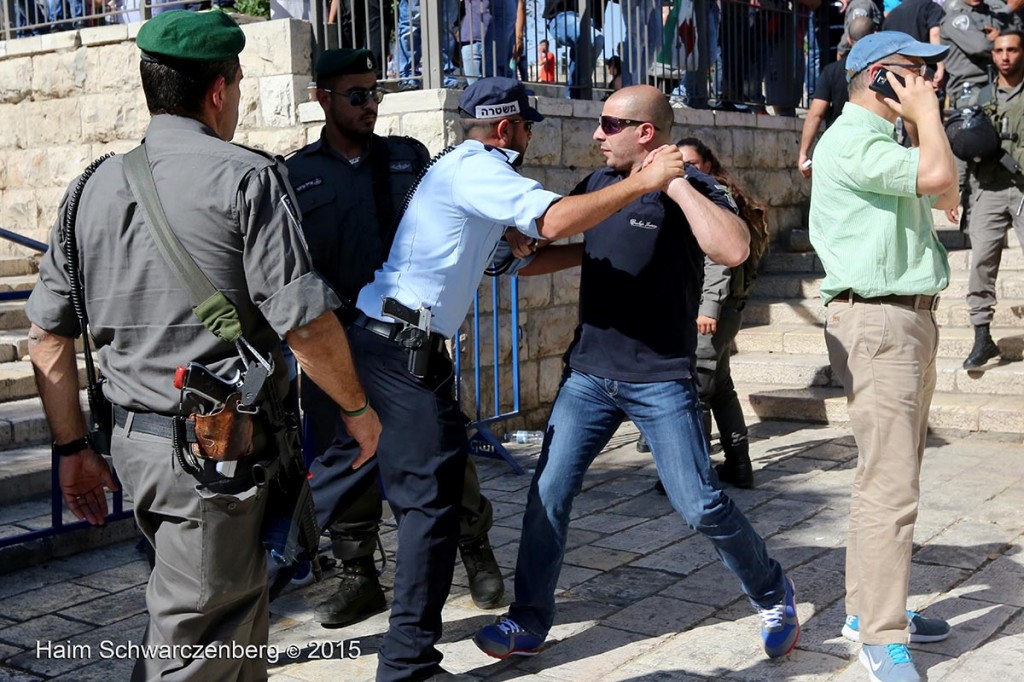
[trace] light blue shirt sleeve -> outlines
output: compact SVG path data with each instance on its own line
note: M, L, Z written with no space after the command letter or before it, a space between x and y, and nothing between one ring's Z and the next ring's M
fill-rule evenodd
M454 203L462 208L467 214L477 218L515 227L521 232L534 238L541 238L536 222L560 196L543 188L538 182L520 175L507 163L489 153L468 153L461 159L452 191Z

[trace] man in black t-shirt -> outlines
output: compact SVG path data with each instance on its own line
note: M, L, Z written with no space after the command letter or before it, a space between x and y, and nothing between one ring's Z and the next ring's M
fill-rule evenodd
M902 0L886 17L881 30L902 32L911 35L914 39L924 43L941 44L940 32L945 13L942 7L932 0ZM944 63L940 62L937 66L933 82L937 87L941 85L945 75Z
M810 178L811 172L810 149L823 121L827 130L841 113L843 107L848 100L848 87L846 73L846 53L839 60L828 65L822 69L802 130L800 148L798 158L798 167L804 178ZM855 18L848 27L849 48L860 39L876 31L876 25L869 16Z
M515 600L507 616L479 630L473 641L486 653L497 658L538 653L556 615L554 595L562 561L573 499L581 490L585 471L624 420L632 420L647 440L670 501L688 525L708 537L726 566L736 575L762 617L762 642L769 657L783 656L794 647L799 631L793 586L742 513L721 490L709 459L694 375L698 311L704 255L727 266L739 265L747 258L749 234L725 188L690 165L684 178L676 178L665 191L643 196L585 233L580 288L580 324L566 357L567 367L549 420L539 462L530 489L522 530L515 580ZM605 104L595 136L608 166L590 175L573 192L580 194L614 186L641 169L650 152L669 142L674 115L663 94L649 86L631 86L614 93Z

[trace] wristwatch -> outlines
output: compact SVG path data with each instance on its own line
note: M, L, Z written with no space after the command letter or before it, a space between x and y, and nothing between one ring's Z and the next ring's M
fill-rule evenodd
M74 455L89 447L90 443L86 435L64 444L52 443L52 454L57 457L64 457Z

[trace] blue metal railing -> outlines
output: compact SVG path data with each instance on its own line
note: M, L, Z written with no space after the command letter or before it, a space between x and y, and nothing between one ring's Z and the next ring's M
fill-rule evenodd
M21 544L91 527L87 521L80 521L65 523L63 517L64 504L60 490L59 471L59 458L54 455L51 459L51 497L50 501L51 527L0 538L0 548ZM0 228L0 237L41 253L47 251L48 245L6 229ZM106 521L114 521L130 517L133 512L123 510L123 492L120 490L112 495L112 512L106 517ZM8 300L25 300L31 295L31 290L0 293L0 301Z
M520 392L519 340L518 277L510 277L510 324L512 405L502 412L501 399L501 351L499 277L491 277L492 341L493 402L491 414L484 414L482 382L484 369L481 365L482 353L479 290L475 295L471 325L473 332L473 345L472 349L474 385L474 418L468 427L476 432L470 439L471 453L481 456L504 460L516 474L524 474L524 470L505 448L502 441L491 431L491 426L517 416L521 411ZM457 399L462 400L462 373L461 352L454 351Z

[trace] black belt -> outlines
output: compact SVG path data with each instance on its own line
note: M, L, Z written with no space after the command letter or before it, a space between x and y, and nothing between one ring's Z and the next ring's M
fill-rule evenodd
M130 428L132 432L137 432L164 438L171 440L173 436L173 417L155 413L130 411L122 407L113 405L113 415L115 424L122 428L126 428L130 414L132 418ZM194 423L190 420L186 420L186 437L189 442L195 442Z
M405 326L400 323L390 323L371 318L361 312L357 312L352 323L382 337L395 341ZM446 353L445 343L446 339L439 333L431 332L428 341L430 352Z
M881 304L889 304L905 306L913 309L936 310L940 299L939 295L897 295L893 294L874 297L863 297L848 289L839 293L832 301L846 303L852 301L856 303Z

